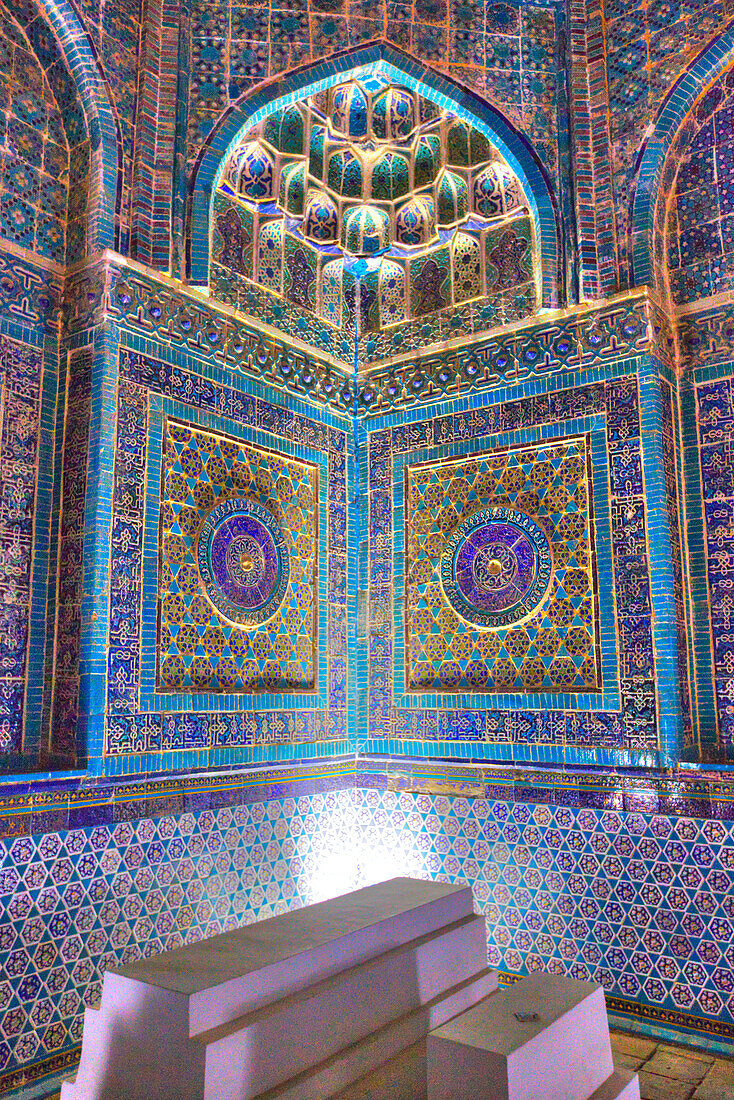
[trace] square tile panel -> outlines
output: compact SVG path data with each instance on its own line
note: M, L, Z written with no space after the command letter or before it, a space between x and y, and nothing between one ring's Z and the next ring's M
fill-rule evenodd
M236 692L313 690L314 684L317 603L318 471L313 465L257 448L244 442L169 418L165 419L160 521L159 606L157 691L181 692L223 691Z
M408 690L495 692L591 692L601 690L601 662L598 632L598 600L593 527L591 521L591 469L588 437L582 436L406 467L406 665Z

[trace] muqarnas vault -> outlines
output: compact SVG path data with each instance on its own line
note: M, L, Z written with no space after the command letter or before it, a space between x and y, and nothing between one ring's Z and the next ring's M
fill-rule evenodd
M372 358L378 345L368 336L390 328L394 346L428 343L454 328L461 330L472 310L468 303L481 303L481 326L532 315L537 303L534 224L520 182L496 147L480 131L423 96L375 76L341 85L270 114L239 142L224 165L213 205L211 293L282 328L293 322L295 334L349 362L355 330L366 335L360 358ZM322 331L304 324L303 311L327 323Z

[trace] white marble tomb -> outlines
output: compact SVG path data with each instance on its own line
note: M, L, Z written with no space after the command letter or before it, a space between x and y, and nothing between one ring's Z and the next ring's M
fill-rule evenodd
M75 1079L64 1083L61 1100L249 1100L253 1098L311 1100L348 1094L382 1067L391 1100L416 1100L416 1085L425 1096L425 1040L426 1034L484 998L497 987L497 974L487 968L485 920L474 914L470 888L399 878L263 921L106 972L100 1009L86 1009L81 1060Z

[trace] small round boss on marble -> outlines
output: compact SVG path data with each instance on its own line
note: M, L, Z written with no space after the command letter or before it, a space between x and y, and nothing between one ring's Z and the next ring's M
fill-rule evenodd
M545 533L532 517L522 512L501 508L492 508L474 513L458 527L447 542L441 561L441 581L447 600L462 618L479 626L495 628L514 624L532 613L546 595L552 572L552 559L549 541Z
M288 585L289 575L288 551L281 528L269 511L257 502L242 498L234 498L219 503L208 513L199 530L197 544L197 557L200 575L208 598L217 610L229 620L242 625L258 625L273 616L282 602Z

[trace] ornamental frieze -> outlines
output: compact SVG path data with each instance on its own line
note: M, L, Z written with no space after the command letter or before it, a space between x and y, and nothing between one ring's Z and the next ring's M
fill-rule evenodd
M675 360L669 320L644 287L597 306L584 305L563 311L548 312L532 320L497 330L484 337L449 340L427 352L409 352L351 373L330 356L317 354L293 337L286 339L191 288L162 276L154 277L110 251L103 258L69 276L65 289L64 322L69 337L109 320L137 334L182 346L202 359L311 401L361 418L371 412L430 402L442 397L486 391L558 372L583 369L614 359L651 353L670 365Z

